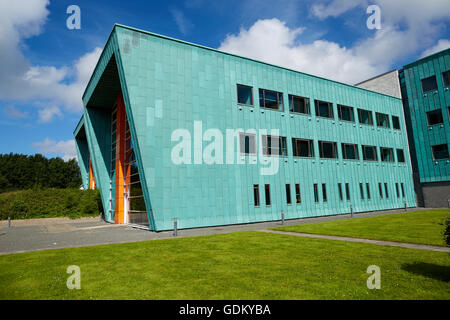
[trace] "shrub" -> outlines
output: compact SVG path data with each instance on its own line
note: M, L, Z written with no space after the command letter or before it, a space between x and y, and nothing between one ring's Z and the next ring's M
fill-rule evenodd
M447 217L445 224L444 239L447 246L450 246L450 216L448 219Z
M85 216L96 216L102 211L102 207L100 197L98 190L61 189L56 189L52 188L46 189L38 189L34 189L11 192L0 194L0 220L7 219L9 215L12 219L40 218L47 217L68 217L75 218Z

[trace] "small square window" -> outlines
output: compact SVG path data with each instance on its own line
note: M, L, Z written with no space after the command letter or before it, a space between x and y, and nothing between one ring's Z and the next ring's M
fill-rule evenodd
M392 148L388 148L380 147L381 161L386 162L394 162L394 155L393 150Z
M273 91L264 89L259 89L259 93L260 107L263 108L275 110L282 111L284 110L283 105L283 94L280 92Z
M262 137L262 141L263 155L285 156L287 156L287 152L286 137L270 136L263 135Z
M290 112L297 113L306 114L310 114L310 100L311 99L292 95L289 95L289 102Z
M338 105L338 115L340 120L346 121L355 122L354 116L354 112L352 107L342 105Z
M313 140L306 140L302 139L292 138L293 150L293 156L298 157L314 157L314 149Z
M405 162L405 158L404 151L403 149L397 149L397 161L401 163L404 163Z
M253 98L252 91L252 87L243 85L237 84L237 94L238 104L251 105L253 105Z
M363 160L368 161L377 161L377 151L375 146L367 146L363 145L362 147L363 155Z
M342 143L341 148L342 146L342 153L343 159L355 160L359 160L358 145L356 144L348 144Z
M432 151L434 161L435 160L448 159L449 157L448 145L446 144L440 144L442 145L438 145L432 146Z
M376 113L377 125L379 127L381 127L390 128L389 121L389 116L386 114L380 113Z
M334 118L333 109L333 104L330 102L315 100L315 104L316 116L320 117L329 118Z
M423 93L429 92L430 91L437 90L437 86L436 77L434 76L432 76L421 80L422 90Z
M428 126L438 125L439 124L443 124L443 118L442 111L441 109L437 109L432 111L426 112Z
M337 144L336 142L320 141L319 142L320 158L324 158L329 159L338 158L337 151Z
M372 113L371 111L362 109L358 109L358 115L359 123L369 125L373 125L373 118Z

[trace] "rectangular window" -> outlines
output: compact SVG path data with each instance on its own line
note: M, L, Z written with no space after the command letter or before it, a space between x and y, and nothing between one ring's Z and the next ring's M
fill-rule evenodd
M428 126L438 125L439 124L443 124L443 117L441 109L433 110L433 111L426 112Z
M377 151L375 146L369 146L363 145L362 148L363 156L363 160L368 161L377 161Z
M448 71L446 71L442 73L443 83L444 87L446 87L450 86L450 70Z
M377 111L376 116L377 122L377 126L380 127L390 128L389 120L389 116L387 114L379 113Z
M401 183L401 187L402 197L405 198L405 190L404 185L405 184Z
M339 197L340 201L344 201L343 200L342 184L340 183L338 183L338 187Z
M344 159L357 160L359 159L358 145L356 144L350 144L342 143L341 148L342 146L342 155Z
M244 85L238 84L237 85L237 96L238 104L250 105L253 106L253 100L252 87Z
M320 117L329 118L334 118L333 109L333 104L330 102L315 100L315 106L316 116Z
M346 106L342 105L339 105L337 106L338 110L338 116L340 120L346 121L355 122L354 114L354 110L353 107Z
M292 95L288 95L289 102L290 112L306 114L310 114L310 99L308 98L301 97Z
M298 157L314 157L314 149L313 140L308 140L302 139L292 138L293 154L293 156Z
M300 186L299 184L295 184L296 199L296 203L299 204L301 203L301 199Z
M266 206L270 206L271 204L270 190L270 186L269 184L265 184L265 202Z
M380 147L381 161L386 162L394 162L394 156L393 149L391 148Z
M398 183L395 183L396 194L397 198L400 198L399 188Z
M327 195L326 188L326 184L322 184L322 190L323 202L327 202Z
M291 204L292 203L291 198L290 184L286 184L286 194L287 204Z
M364 190L363 183L360 183L360 190L361 200L364 200Z
M260 205L259 190L259 186L260 185L256 184L254 185L253 186L254 203L255 208L256 207L259 207Z
M263 155L264 155L287 156L287 152L286 137L270 136L263 135L262 138Z
M346 193L346 197L347 201L350 201L350 192L349 183L346 183L345 186Z
M383 184L379 183L379 194L381 199L383 199L383 196L382 185Z
M405 162L405 158L404 151L403 149L396 149L397 153L397 160L399 163L403 163Z
M240 133L240 151L241 155L256 155L256 134Z
M421 80L422 90L423 93L429 92L430 91L437 90L437 84L436 77L434 76L432 76Z
M315 203L318 203L319 201L318 189L318 185L316 184L313 185L314 189L314 199Z
M371 198L370 187L369 183L366 183L367 198L369 201Z
M438 145L432 146L432 151L434 161L435 160L448 159L449 157L448 145L446 144L440 144L442 145Z
M360 109L358 109L358 116L359 122L360 124L373 125L373 119L372 112L368 110Z
M392 116L392 120L393 128L399 130L400 130L400 122L399 117L395 116Z
M385 191L386 199L388 199L389 198L388 185L387 183L384 183Z
M260 107L263 108L282 111L284 110L283 105L283 94L280 92L273 91L264 89L259 89L259 93Z
M319 144L320 158L324 158L329 159L338 158L337 151L337 144L336 142L320 141L319 140Z

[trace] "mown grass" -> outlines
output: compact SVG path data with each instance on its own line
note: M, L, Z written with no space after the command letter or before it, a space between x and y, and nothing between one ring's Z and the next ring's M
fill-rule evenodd
M445 221L450 215L450 209L437 209L431 210L392 214L373 217L359 218L317 223L299 225L274 228L274 230L305 233L331 235L401 242L444 246L445 244L443 233L445 228Z
M0 299L450 299L450 255L446 253L318 239L309 239L287 235L252 232L234 233L200 237L174 239L33 252L0 256ZM66 268L70 265L78 265L81 270L81 290L69 290L66 286L67 275ZM381 270L381 290L369 290L365 284L369 275L366 271L369 265L378 265Z

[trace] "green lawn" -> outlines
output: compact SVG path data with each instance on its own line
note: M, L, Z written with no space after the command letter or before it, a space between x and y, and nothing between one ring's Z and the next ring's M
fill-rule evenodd
M450 209L437 209L435 210L419 211L385 215L373 217L359 218L308 224L274 228L275 230L316 234L343 236L381 240L387 240L401 242L444 246L443 232L445 227L444 221L450 214Z
M287 235L252 232L235 233L200 237L174 239L67 249L41 251L0 256L0 299L450 299L450 255L446 253L318 239L309 239ZM81 269L81 290L67 290L66 285L66 268L70 265L78 265ZM381 267L381 290L367 290L366 282L369 275L365 272L370 264Z

